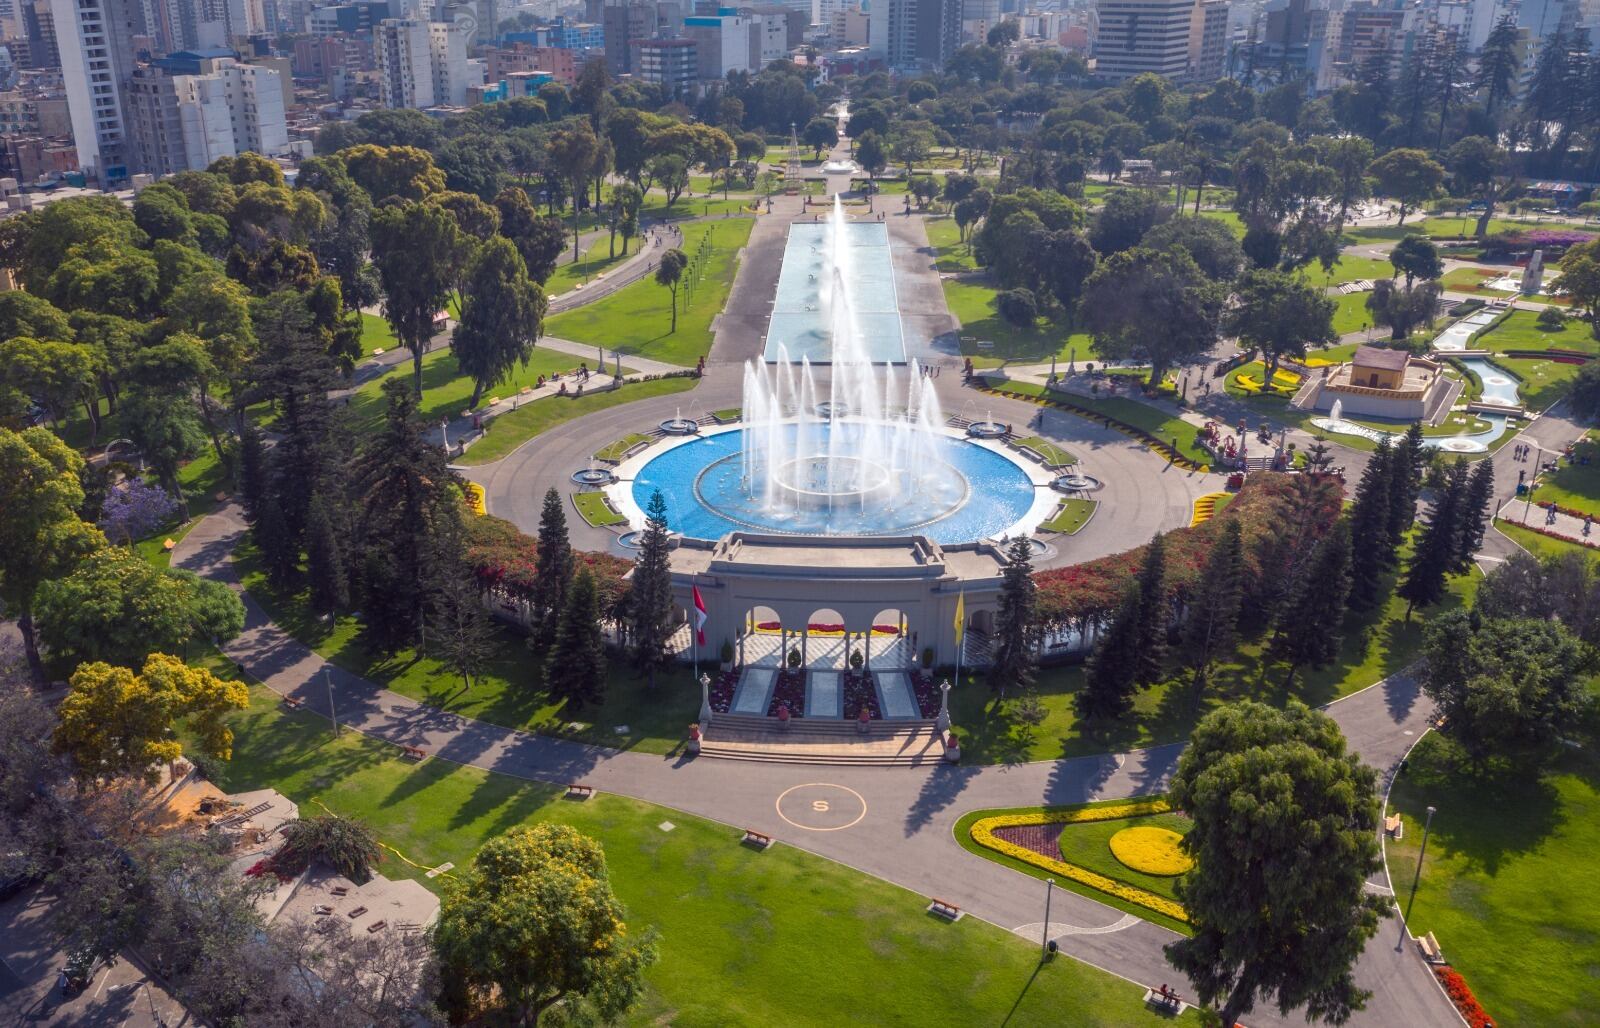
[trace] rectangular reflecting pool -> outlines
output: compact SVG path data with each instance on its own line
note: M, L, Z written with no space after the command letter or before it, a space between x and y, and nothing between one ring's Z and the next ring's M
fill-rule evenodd
M831 320L823 300L825 287L832 277L834 263L828 251L832 227L826 222L792 224L789 233L764 350L765 360L776 361L780 344L786 348L791 360L809 359L813 363L832 363ZM879 363L904 363L906 356L887 227L880 222L842 224L842 251L837 262L848 271L846 288L854 323L870 360Z

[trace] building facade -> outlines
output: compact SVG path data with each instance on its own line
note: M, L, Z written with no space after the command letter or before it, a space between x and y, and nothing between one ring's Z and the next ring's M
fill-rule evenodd
M1190 42L1197 5L1194 0L1097 0L1098 30L1093 45L1097 75L1109 82L1121 82L1147 72L1175 81L1188 77Z
M134 37L147 34L143 6L130 0L52 0L53 24L59 46L63 76L80 166L104 185L121 181L139 169L132 165L124 97L135 63Z

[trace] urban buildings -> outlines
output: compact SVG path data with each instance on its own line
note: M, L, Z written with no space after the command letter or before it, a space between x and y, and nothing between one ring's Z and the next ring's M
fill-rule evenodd
M869 50L873 56L881 58L890 69L909 71L936 68L949 58L959 46L962 30L963 0L873 0L869 7Z
M1199 5L1195 0L1099 0L1097 7L1099 22L1093 45L1097 76L1109 82L1121 82L1147 72L1175 81L1187 77L1190 64L1190 42Z
M145 33L144 7L129 0L52 0L52 11L80 167L107 182L125 179L131 172L127 121L123 106L123 94L135 63L133 36Z
M273 68L240 63L229 51L225 55L184 52L136 68L127 88L127 103L135 161L139 172L162 176L185 170L202 170L218 158L248 151L271 155L284 152L289 147L281 72Z
M454 23L430 22L405 18L382 20L374 30L374 48L380 100L387 107L427 108L439 105L462 106L466 104L469 87L484 85L483 62L468 61L464 28Z

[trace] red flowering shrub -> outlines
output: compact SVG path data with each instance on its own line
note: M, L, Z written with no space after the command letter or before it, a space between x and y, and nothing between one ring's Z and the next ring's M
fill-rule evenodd
M1494 1023L1476 998L1462 976L1449 965L1438 965L1433 967L1434 972L1443 986L1448 996L1470 1028L1486 1028Z
M531 596L537 565L537 539L523 533L510 522L492 516L466 517L467 557L482 588L497 590L514 599L525 600ZM633 561L606 553L574 550L573 555L579 567L588 569L595 579L602 612L611 614L619 610L626 597L627 585L622 579L633 567Z

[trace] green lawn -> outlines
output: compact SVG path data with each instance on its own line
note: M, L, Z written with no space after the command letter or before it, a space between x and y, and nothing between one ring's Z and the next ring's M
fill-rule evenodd
M1446 272L1440 281L1443 288L1447 291L1491 297L1503 297L1513 295L1510 291L1488 288L1487 283L1503 276L1507 269L1497 269L1474 267L1459 267Z
M1261 666L1266 638L1248 638L1236 660L1213 669L1211 681L1203 696L1194 695L1187 671L1177 670L1170 681L1139 692L1130 719L1106 732L1086 734L1073 708L1073 698L1084 682L1081 665L1056 666L1040 669L1038 694L1047 716L1036 729L1016 719L1014 697L998 702L978 673L964 675L950 699L955 730L961 734L964 762L993 763L1055 759L1145 747L1187 738L1199 717L1225 703L1247 698L1279 705L1292 696L1312 705L1321 705L1371 685L1410 666L1420 655L1425 619L1470 603L1481 575L1475 568L1467 575L1450 578L1447 599L1405 622L1405 601L1392 597L1384 608L1367 617L1347 619L1340 654L1330 666L1319 670L1301 669L1289 690L1284 690L1285 669L1277 663Z
M513 411L497 416L487 424L485 435L459 458L458 463L465 465L487 464L505 457L530 439L554 426L599 410L636 401L692 389L699 381L687 375L639 382L626 383L619 388L592 391L580 396L552 396L530 402Z
M562 258L562 262L543 287L547 296L556 296L569 291L624 260L638 250L638 238L631 240L629 255L622 254L622 241L620 237L616 240L616 257L611 257L611 243L608 237L601 237L592 243L579 261L573 262L570 258L570 249Z
M1073 498L1063 500L1056 513L1041 525L1044 530L1069 535L1076 534L1088 521L1093 514L1097 505L1096 501Z
M656 692L623 661L614 661L608 668L605 702L575 710L550 699L543 686L542 655L530 653L521 634L499 628L484 674L467 690L439 661L407 651L385 656L368 651L357 620L346 616L329 625L310 613L305 590L276 590L266 582L255 549L246 542L235 551L235 560L246 588L278 625L337 665L368 678L396 692L444 710L515 728L566 737L617 748L667 754L680 744L699 704L699 688L687 666L657 676ZM571 729L575 722L587 727Z
M1580 365L1544 359L1497 357L1494 362L1509 371L1521 380L1518 386L1519 398L1527 410L1540 412L1547 409L1568 392L1580 369Z
M1573 451L1579 462L1587 458L1588 464L1562 461L1555 472L1541 476L1536 492L1537 500L1554 502L1561 506L1600 514L1600 446L1592 441L1583 441Z
M1202 428L1169 414L1161 409L1142 402L1124 397L1085 397L1074 394L1060 397L1063 401L1084 409L1099 413L1148 432L1162 442L1170 444L1175 440L1181 453L1197 462L1208 463L1210 456L1196 444L1196 438ZM1044 395L1044 387L1024 382L1006 382L1003 386L1006 390L1036 396Z
M1408 221L1402 226L1388 225L1367 225L1355 228L1345 233L1345 238L1351 242L1363 243L1396 241L1408 235L1419 234L1436 238L1472 236L1476 229L1477 214L1469 213L1465 216L1432 216L1418 220L1414 214L1408 216ZM1518 221L1497 217L1490 220L1487 233L1491 235L1538 227L1538 221Z
M1305 271L1306 278L1314 285L1327 287L1360 280L1374 280L1391 278L1394 274L1394 268L1387 260L1362 256L1352 253L1344 253L1330 271L1324 271L1320 263L1313 262Z
M438 349L424 355L421 417L431 425L443 418L455 418L461 415L471 398L473 384L469 378L460 373L455 355L447 349ZM534 386L540 377L559 372L564 374L587 362L592 368L597 358L592 355L588 359L536 346L527 367L518 366L507 380L486 391L480 403L497 396L507 400L525 386ZM349 406L353 430L360 435L369 434L381 426L386 408L381 388L385 379L398 376L409 382L414 369L409 358L380 377L366 382L351 396Z
M1494 523L1496 527L1516 543L1536 557L1558 556L1571 552L1589 553L1593 559L1600 560L1600 555L1593 549L1574 542L1545 535L1531 530L1515 522L1497 518ZM1539 513L1533 511L1530 515L1530 524L1541 524L1541 518ZM1548 498L1541 492L1541 498Z
M692 259L700 250L701 240L709 238L703 270L696 275L693 288L679 287L679 312L676 332L669 331L671 294L649 276L587 305L548 318L545 331L557 337L604 346L609 350L640 354L658 360L690 367L709 352L713 339L712 320L724 307L738 268L737 254L746 243L755 220L742 217L685 225L683 249Z
M955 272L976 270L978 265L969 245L960 240L959 226L953 218L946 216L926 218L924 222L929 242L934 251L936 269L941 272Z
M362 312L360 316L362 325L361 342L361 351L363 358L372 356L377 349L390 350L400 345L389 324L386 319L378 315Z
M606 504L604 494L599 492L572 493L574 505L581 517L591 526L602 528L625 523L627 519L614 511Z
M993 286L981 281L945 279L942 284L948 308L960 323L960 349L962 354L972 358L975 367L996 367L1011 363L1045 363L1054 355L1063 363L1073 357L1080 362L1098 360L1091 338L1085 333L1067 333L1050 319L1043 319L1031 330L1017 329L1005 322L995 310L994 301L997 291ZM979 346L983 342L993 343L990 347Z
M1371 294L1366 292L1341 295L1335 298L1336 308L1332 323L1334 332L1340 336L1364 330L1373 324L1371 313L1367 310L1366 301Z
M1043 457L1046 465L1050 467L1061 467L1071 464L1076 463L1077 459L1073 454L1054 443L1040 436L1032 436L1016 440L1016 445L1026 447Z
M615 462L621 461L629 450L638 445L649 441L651 436L640 433L630 433L630 434L603 447L594 453L596 459Z
M399 758L394 748L350 734L334 740L323 721L309 714L285 712L258 688L250 709L234 717L235 753L221 784L232 791L272 785L312 813L327 809L366 821L382 840L422 867L466 863L485 841L519 825L551 821L571 825L604 845L613 888L627 907L629 932L658 931L661 961L646 974L646 992L626 1023L703 1025L770 1023L828 1026L859 1020L865 995L886 1024L919 1024L954 1019L962 1023L1115 1026L1156 1023L1133 984L1063 957L1041 968L1035 944L971 917L953 925L925 914L926 898L781 843L764 853L739 845L739 829L605 793L582 802L567 801L557 789L434 759L416 766ZM383 873L438 889L443 882L386 852ZM670 818L671 833L657 827Z
M1228 226L1235 238L1242 239L1247 232L1239 214L1230 210L1212 210L1202 209L1200 216L1220 221Z
M1394 785L1390 806L1404 817L1405 840L1387 842L1387 858L1402 906L1409 902L1410 882L1415 874L1426 806L1436 806L1420 883L1409 919L1412 934L1434 933L1445 957L1464 977L1496 1024L1557 1026L1593 1024L1600 1000L1600 893L1591 886L1597 853L1600 849L1600 769L1591 738L1581 750L1558 746L1551 765L1541 773L1495 767L1478 773L1454 760L1452 746L1435 734L1420 741Z
M1538 323L1538 313L1533 311L1515 310L1488 330L1474 337L1474 345L1499 352L1515 349L1530 350L1562 349L1591 354L1600 354L1600 342L1581 320L1567 319L1560 328L1548 329Z

